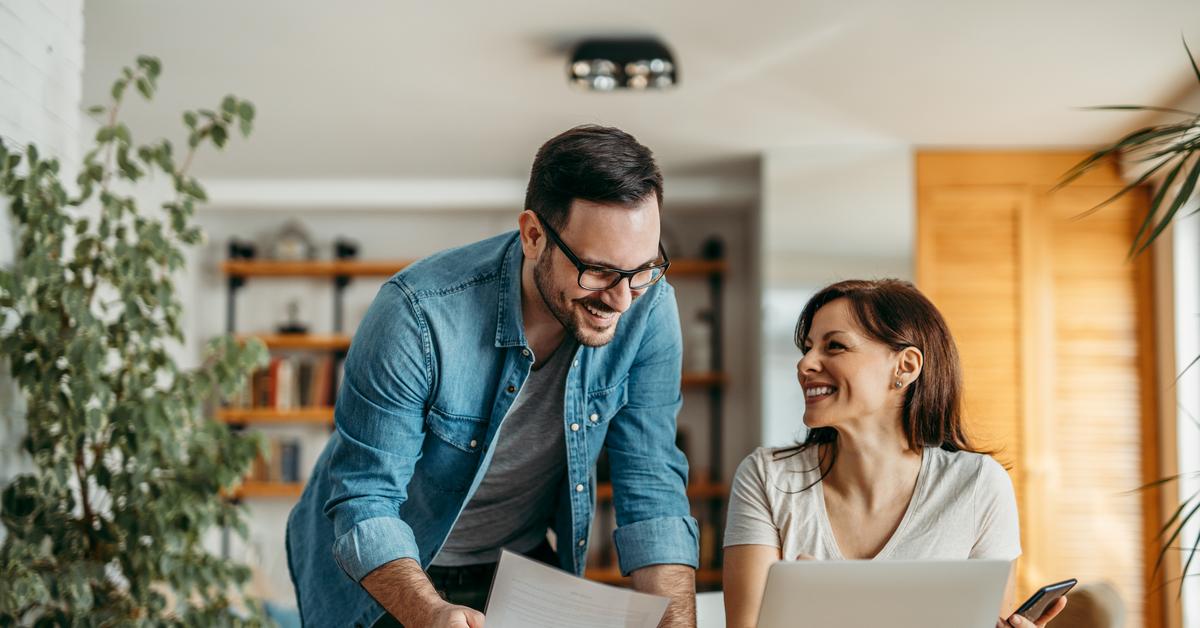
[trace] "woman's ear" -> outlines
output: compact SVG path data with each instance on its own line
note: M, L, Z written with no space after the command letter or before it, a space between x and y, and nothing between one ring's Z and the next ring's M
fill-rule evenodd
M896 380L902 384L895 388L903 388L914 382L919 376L923 367L923 355L921 351L914 347L910 346L901 350L898 354Z

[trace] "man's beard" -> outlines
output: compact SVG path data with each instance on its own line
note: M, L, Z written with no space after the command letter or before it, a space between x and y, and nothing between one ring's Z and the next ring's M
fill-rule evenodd
M546 307L559 322L575 339L581 346L598 347L608 344L614 337L619 314L614 319L611 325L601 330L586 328L579 319L581 315L568 299L563 291L554 292L551 276L552 272L550 268L551 256L546 251L534 266L534 283ZM574 303L581 307L585 304L600 312L605 313L615 311L597 298L578 299Z

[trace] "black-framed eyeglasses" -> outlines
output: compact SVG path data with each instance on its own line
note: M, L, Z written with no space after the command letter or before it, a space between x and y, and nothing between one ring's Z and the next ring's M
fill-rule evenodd
M671 262L661 242L658 248L662 261L652 265L633 270L622 270L585 263L570 249L553 228L549 226L546 220L539 216L539 220L549 237L579 271L578 284L581 288L592 291L603 291L614 287L624 279L628 279L630 290L643 289L655 283L664 276Z

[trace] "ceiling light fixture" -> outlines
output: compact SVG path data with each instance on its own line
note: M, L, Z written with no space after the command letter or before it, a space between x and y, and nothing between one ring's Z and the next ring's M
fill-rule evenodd
M583 41L576 46L568 64L569 82L577 87L593 91L612 91L618 89L644 90L670 88L678 83L678 68L670 52L661 41L651 38L591 39Z

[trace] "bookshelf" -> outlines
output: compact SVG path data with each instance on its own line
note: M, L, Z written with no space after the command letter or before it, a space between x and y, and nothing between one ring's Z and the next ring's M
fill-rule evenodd
M332 426L334 415L334 406L314 406L308 407L285 409L253 407L249 408L226 408L218 409L216 415L218 420L231 425L264 424L314 424Z
M705 244L705 258L673 259L667 275L681 285L699 281L707 284L712 326L710 369L682 374L681 389L707 397L709 444L707 473L689 482L688 496L702 523L701 569L696 572L699 591L720 588L721 579L719 538L729 487L721 481L722 410L725 393L731 378L723 369L722 342L722 294L725 275L730 271L719 242ZM390 276L409 265L412 260L365 260L291 261L244 259L228 259L219 266L228 286L226 332L236 333L236 296L250 279L304 278L330 281L334 290L333 330L323 334L239 334L240 338L259 338L271 352L308 352L333 356L335 367L346 355L353 338L343 330L344 291L354 278ZM241 429L256 426L313 426L329 429L333 427L334 411L332 405L285 408L267 407L224 408L216 410L215 419ZM280 482L248 480L231 493L231 499L297 500L303 491L304 482ZM613 584L628 584L630 579L622 577L612 561L604 559L601 566L587 571L587 578ZM606 507L611 515L612 485L600 482L597 486L597 519Z

